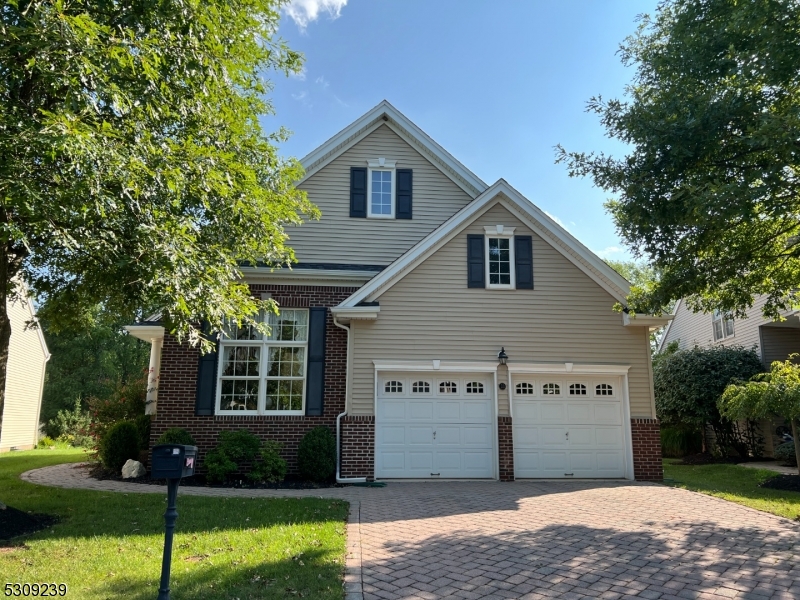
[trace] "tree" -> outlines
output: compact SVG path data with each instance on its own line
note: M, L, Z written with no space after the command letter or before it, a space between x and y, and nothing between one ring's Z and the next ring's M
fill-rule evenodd
M636 294L639 290L645 291L651 289L657 282L659 278L659 272L653 267L645 262L605 260L611 267L631 283L631 291ZM651 355L655 356L657 350L660 337L663 334L664 328L661 328L649 334Z
M297 160L280 158L276 146L288 134L282 129L269 135L262 130L258 117L274 112L266 96L272 85L263 77L268 71L298 72L303 59L276 36L281 0L204 0L114 3L103 0L8 0L0 10L0 393L4 388L10 330L5 300L15 294L12 279L22 277L47 308L39 312L51 332L85 329L98 305L123 320L132 320L143 307L159 306L166 329L180 339L208 348L212 342L202 334L200 322L218 331L228 319L255 325L258 311L274 309L273 303L254 298L240 276L242 263L278 266L294 260L283 228L319 212L294 185L303 172Z
M722 415L730 419L761 419L777 415L790 421L794 440L798 469L800 474L800 384L800 367L791 361L800 355L791 355L790 360L773 362L769 373L755 376L750 381L733 383L727 387L719 401L719 410Z
M119 386L123 386L143 377L148 366L149 344L128 335L122 330L123 323L117 322L113 315L106 315L99 306L93 313L93 325L89 328L76 332L68 330L52 334L46 321L41 324L51 355L46 371L42 398L41 421L46 423L57 415L59 410L72 410L76 400L81 400L81 407L86 410L88 398L108 399Z
M796 304L800 282L800 75L800 4L793 0L668 0L659 5L654 17L643 16L638 31L620 46L623 64L637 68L625 100L592 98L586 110L597 114L609 135L631 146L629 154L619 159L600 153L569 152L558 146L557 161L566 163L571 176L591 176L597 186L618 196L606 204L618 231L637 257L645 256L661 275L653 287L635 289L628 300L633 311L658 314L676 298L684 298L689 308L707 312L717 309L742 318L757 294L766 294L765 316L779 318L779 311Z
M702 431L709 425L714 432L715 442L719 452L724 454L734 449L739 455L758 454L759 450L755 428L750 422L743 432L736 423L723 418L717 407L717 402L728 385L734 380L745 380L763 371L761 362L755 350L736 347L717 346L710 348L696 348L669 353L654 362L653 377L656 408L657 415L662 424L669 426L688 426Z

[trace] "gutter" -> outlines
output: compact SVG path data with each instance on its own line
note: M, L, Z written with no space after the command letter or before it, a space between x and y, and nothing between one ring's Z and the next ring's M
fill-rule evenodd
M333 319L333 323L338 327L347 331L347 350L345 392L345 411L339 414L336 419L336 483L364 483L367 481L366 477L344 478L341 477L341 445L340 422L341 418L347 414L347 409L350 399L351 366L352 352L352 336L350 326L346 326L338 322L336 315L334 314Z

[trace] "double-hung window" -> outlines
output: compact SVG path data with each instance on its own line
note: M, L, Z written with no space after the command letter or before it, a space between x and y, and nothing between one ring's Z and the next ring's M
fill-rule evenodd
M514 228L509 228L499 225L492 227L485 227L486 277L486 288L515 289Z
M305 407L305 382L306 378L309 313L307 309L282 309L279 315L270 314L266 321L270 329L269 336L264 336L251 326L239 327L234 324L227 328L221 339L220 348L217 394L217 414L303 414Z
M368 160L368 218L395 218L395 199L396 161L388 161L384 159Z
M718 310L714 310L712 318L714 341L722 340L734 336L734 321L732 318L728 318Z

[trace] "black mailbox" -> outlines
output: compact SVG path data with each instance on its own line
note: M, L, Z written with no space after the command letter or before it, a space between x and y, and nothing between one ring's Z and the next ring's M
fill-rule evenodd
M194 474L197 451L197 447L195 446L176 444L162 444L153 446L151 460L151 477L154 479L177 479L190 476Z

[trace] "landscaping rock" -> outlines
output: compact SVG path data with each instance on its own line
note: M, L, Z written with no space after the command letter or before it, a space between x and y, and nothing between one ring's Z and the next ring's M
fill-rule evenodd
M142 477L146 474L146 470L144 466L141 462L132 459L128 459L122 468L122 475L123 479L136 478Z

